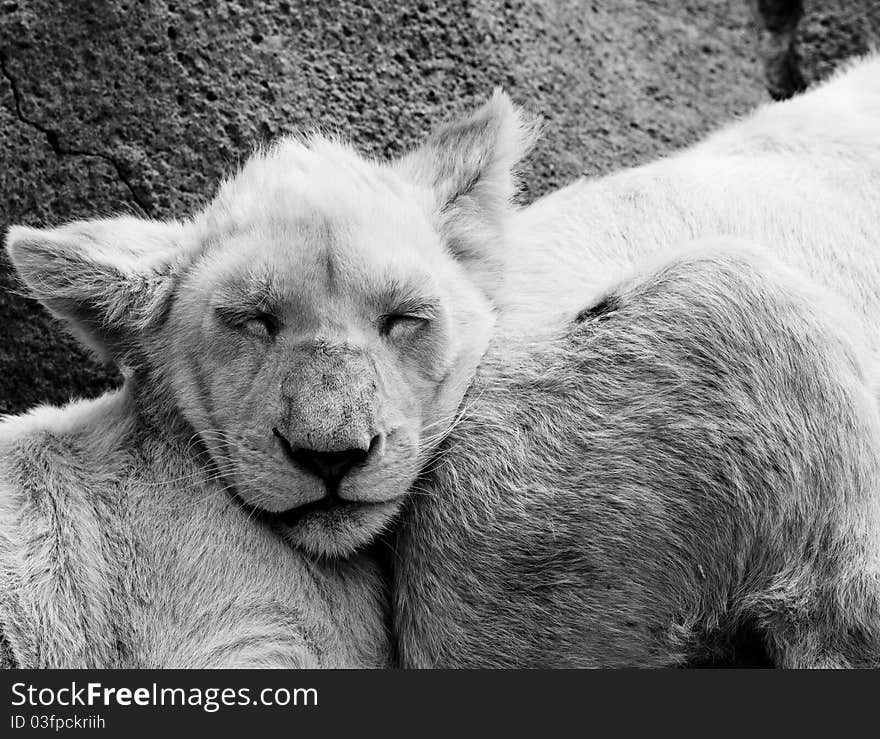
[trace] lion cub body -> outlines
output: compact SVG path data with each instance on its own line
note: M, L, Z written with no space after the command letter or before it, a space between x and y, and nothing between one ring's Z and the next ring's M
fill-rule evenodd
M417 485L395 542L397 560L394 598L396 650L406 667L605 667L767 663L787 667L880 666L880 424L864 344L848 312L762 256L738 245L671 258L622 282L576 316L546 324L540 333L500 332L480 368L459 421L433 469Z
M15 665L30 668L379 667L387 662L384 589L376 569L365 556L341 563L319 564L292 549L232 499L183 442L158 433L139 412L125 389L92 401L81 401L65 408L41 408L0 424L0 620Z
M182 443L154 431L123 389L94 401L82 401L62 409L44 407L0 424L0 562L3 584L0 594L0 619L16 665L31 668L378 667L386 663L385 594L377 570L365 556L342 563L319 564L296 552L236 503Z
M399 529L394 599L396 652L405 666L655 666L760 662L795 667L880 666L880 479L878 475L877 372L880 341L880 56L855 64L827 84L791 101L766 107L677 156L603 178L578 181L511 216L508 283L494 338L438 461L417 484ZM721 251L677 255L693 239L720 238Z

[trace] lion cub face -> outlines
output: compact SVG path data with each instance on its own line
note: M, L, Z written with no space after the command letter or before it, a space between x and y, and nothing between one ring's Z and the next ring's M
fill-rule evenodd
M448 253L426 207L426 195L389 169L364 162L348 151L327 148L318 155L291 143L252 161L201 219L208 247L183 275L170 315L169 378L180 407L242 500L275 515L293 540L313 551L345 551L368 538L391 517L438 436L452 419L487 340L493 314L488 299L461 263Z
M154 223L125 218L80 223L49 231L12 229L7 247L22 276L50 309L68 319L89 344L131 368L152 399L161 398L182 417L219 477L242 502L271 516L293 542L316 555L346 555L388 524L414 479L451 423L486 345L492 325L492 299L502 280L504 219L512 189L510 169L528 145L529 131L504 95L499 94L468 119L442 127L419 149L398 161L384 164L366 161L348 147L321 138L285 141L252 158L204 211L185 223Z

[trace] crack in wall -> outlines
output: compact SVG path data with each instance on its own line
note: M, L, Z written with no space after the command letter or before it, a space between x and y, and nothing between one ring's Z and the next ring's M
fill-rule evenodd
M111 165L115 171L119 180L128 190L135 206L146 216L150 216L151 206L138 193L132 181L125 175L122 164L114 157L104 153L67 147L62 145L58 131L48 127L36 120L29 118L24 114L22 106L22 95L17 81L9 69L5 55L0 54L0 71L10 85L16 116L21 122L42 134L56 156L76 156L101 159Z

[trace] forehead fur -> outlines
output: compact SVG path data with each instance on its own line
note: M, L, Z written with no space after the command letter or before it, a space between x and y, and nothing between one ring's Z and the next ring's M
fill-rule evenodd
M374 221L392 213L398 216L404 211L416 208L423 214L429 198L429 190L403 179L388 166L365 158L347 144L318 134L304 139L288 137L253 155L236 175L226 180L199 219L203 235L209 240L221 239L242 231L301 222L354 222L366 218Z

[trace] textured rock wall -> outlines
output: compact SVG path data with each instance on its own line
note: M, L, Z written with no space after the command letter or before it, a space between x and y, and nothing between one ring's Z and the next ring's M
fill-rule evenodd
M766 99L746 5L740 0L535 0L439 2L317 0L213 2L146 0L0 0L0 196L0 232L12 223L42 225L126 211L160 217L185 214L208 198L216 181L258 144L282 133L317 127L339 130L375 156L393 156L419 139L435 122L482 99L498 84L546 119L546 131L526 173L525 201L577 177L639 163L686 144ZM114 372L95 365L34 302L19 296L7 262L0 257L0 413L16 412L40 402L63 402L72 396L93 395L116 380ZM800 36L807 80L824 77L840 59L863 52L880 38L880 4L874 0L809 1Z

